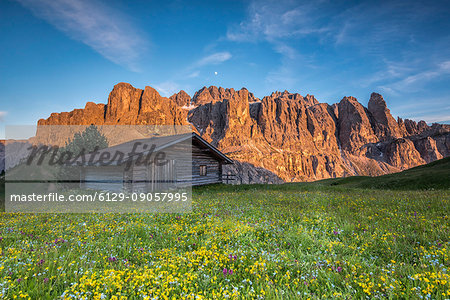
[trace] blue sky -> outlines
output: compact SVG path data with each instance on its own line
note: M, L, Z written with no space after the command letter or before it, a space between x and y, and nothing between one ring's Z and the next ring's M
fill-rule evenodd
M108 94L117 82L128 82L139 88L150 85L166 97L182 89L191 94L202 87L212 85L236 88L246 87L260 98L276 90L286 90L304 95L313 93L321 102L336 103L344 96L356 96L365 106L372 91L377 91L385 97L393 115L431 122L450 122L450 1L309 1L120 1L77 0L5 0L0 3L0 45L2 52L0 59L0 139L4 136L4 124L35 124L39 118L48 117L50 113L82 108L87 101L106 103Z

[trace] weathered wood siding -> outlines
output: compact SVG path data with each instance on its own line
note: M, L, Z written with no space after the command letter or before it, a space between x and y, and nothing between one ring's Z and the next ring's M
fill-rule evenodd
M212 156L209 149L203 149L193 144L192 149L192 185L200 185L216 183L221 183L220 162ZM207 173L206 176L200 176L200 166L205 165L207 169Z
M137 191L141 191L145 190L150 191L193 185L201 185L221 182L221 165L219 161L212 156L210 150L202 148L195 144L191 145L191 141L176 144L164 150L169 163L161 167L155 167L154 165L144 166L134 166L133 171L133 189ZM207 168L207 172L206 176L200 176L200 166L204 164ZM147 180L147 184L139 182ZM192 149L191 153L188 151Z
M135 192L151 191L164 190L172 189L178 186L177 183L177 178L176 169L177 161L173 159L168 159L167 163L161 166L157 166L153 164L138 166L133 166L133 171L132 184L131 189Z
M222 168L221 163L211 154L211 150L203 147L195 143L191 145L191 140L175 144L163 150L166 156L167 163L161 166L156 166L155 164L139 165L133 165L129 171L125 172L123 167L86 167L84 170L84 177L86 181L84 187L93 189L102 190L139 192L160 191L166 190L178 187L219 183L222 181ZM206 166L207 173L204 177L200 173L200 166Z
M81 187L85 188L98 190L117 191L122 191L124 184L124 175L123 168L111 166L100 167L86 167L83 172L85 181L81 183Z

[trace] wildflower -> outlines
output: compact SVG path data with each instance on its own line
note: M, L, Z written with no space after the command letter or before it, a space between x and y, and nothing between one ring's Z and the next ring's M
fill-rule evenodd
M22 278L18 278L17 281L19 284L22 280Z
M233 270L231 269L229 269L228 274L232 275L233 274Z
M236 260L237 258L237 256L235 255L229 254L228 258L231 260Z
M48 283L49 282L49 278L45 277L47 278L44 278L44 283Z
M223 274L226 275L227 275L228 270L225 268L223 270Z

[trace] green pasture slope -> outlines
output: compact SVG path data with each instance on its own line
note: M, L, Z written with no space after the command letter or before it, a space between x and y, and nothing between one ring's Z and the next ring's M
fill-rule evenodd
M395 299L450 299L450 192L448 188L448 159L400 173L374 178L361 177L282 185L204 186L193 189L193 212L186 214L0 214L0 298L62 299L120 299L124 297L135 299L300 299L350 299L390 298Z
M450 157L448 157L428 164L416 167L397 173L374 177L358 176L343 178L323 180L312 183L312 185L325 186L330 186L354 188L375 189L407 190L450 189Z
M375 177L361 176L357 176L342 178L327 179L313 182L303 183L295 183L276 186L272 185L260 185L259 188L276 189L314 189L326 187L360 188L377 189L400 190L423 190L434 189L441 190L450 189L450 157L433 162L397 173ZM3 203L5 192L4 177L0 177L0 199ZM242 189L254 188L259 185L250 185L239 187ZM230 187L219 185L221 189L226 189ZM231 187L231 190L236 189L236 187Z

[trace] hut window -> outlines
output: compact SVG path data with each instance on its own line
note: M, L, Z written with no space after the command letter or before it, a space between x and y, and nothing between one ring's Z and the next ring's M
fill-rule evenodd
M205 165L200 165L200 176L206 176L207 174L207 166Z

